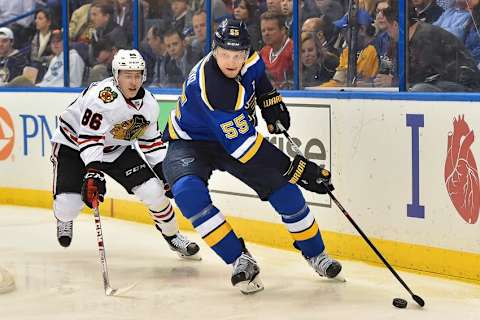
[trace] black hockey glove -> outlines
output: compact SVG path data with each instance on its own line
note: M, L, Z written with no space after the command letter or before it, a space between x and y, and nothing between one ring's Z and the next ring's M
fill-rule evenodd
M164 190L165 194L168 198L173 199L174 197L171 189L169 184L166 179L163 172L163 168L162 166L163 162L161 162L154 166L153 170L157 175L160 179L164 185Z
M327 170L322 168L313 162L300 155L296 155L287 171L284 175L288 178L290 183L297 184L307 190L310 191L321 194L326 194L327 192L326 185L330 191L334 191L334 186L330 183L331 173Z
M98 206L98 202L103 202L106 191L106 185L104 175L102 172L96 169L88 168L86 173L84 177L81 194L83 202L90 208L94 208L94 201Z
M276 124L278 120L286 130L288 130L290 126L290 118L288 110L285 104L282 100L281 95L275 90L272 91L258 98L258 104L261 109L262 116L266 122L269 132L273 134L281 134L282 131Z

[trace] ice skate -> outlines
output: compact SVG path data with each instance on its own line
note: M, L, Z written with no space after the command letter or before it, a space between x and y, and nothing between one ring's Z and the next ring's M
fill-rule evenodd
M194 260L201 260L201 256L198 253L200 249L196 243L192 242L180 233L178 233L173 236L168 237L164 235L163 236L169 245L170 249L178 254L181 258L185 259Z
M334 279L345 283L345 279L340 273L342 269L342 265L337 261L330 258L324 251L318 255L314 257L309 258L305 259L320 276L329 278L330 279Z
M238 287L243 294L252 294L265 289L260 279L259 275L260 269L255 260L245 248L244 250L239 258L237 258L233 264L233 270L231 280L233 286Z
M57 237L59 244L63 247L68 247L70 246L73 234L73 221L64 222L57 219Z

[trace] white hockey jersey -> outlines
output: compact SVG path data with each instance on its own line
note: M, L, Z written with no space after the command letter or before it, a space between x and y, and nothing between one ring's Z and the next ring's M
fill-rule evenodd
M145 89L140 89L139 99L126 100L111 77L99 82L94 82L86 89L82 93L59 117L59 125L52 138L52 142L66 145L80 152L80 156L86 166L93 162L112 162L119 157L126 147L133 146L137 140L148 162L152 167L163 160L166 154L166 146L161 139L161 133L158 127L157 121L159 113L159 106L153 95Z

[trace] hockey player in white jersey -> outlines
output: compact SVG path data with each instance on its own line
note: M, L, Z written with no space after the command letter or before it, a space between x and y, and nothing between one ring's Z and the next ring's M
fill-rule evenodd
M79 214L84 204L91 208L96 201L103 201L106 190L104 172L110 176L147 206L156 226L173 250L182 257L192 259L199 259L199 246L179 233L174 211L170 202L166 195L170 192L163 176L162 163L166 153L166 145L162 142L157 120L159 113L158 104L153 95L142 86L146 78L145 61L137 50L119 50L112 62L113 77L92 84L59 116L59 125L53 136L52 160L54 175L53 179L54 213L57 220L57 237L61 246L68 247L71 243L73 232L73 221ZM137 141L148 165L133 147Z

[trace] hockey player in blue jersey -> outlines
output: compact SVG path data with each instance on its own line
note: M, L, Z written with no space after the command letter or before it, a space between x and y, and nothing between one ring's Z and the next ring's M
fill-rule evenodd
M257 53L251 50L245 23L234 20L223 20L215 33L212 51L193 68L183 86L183 92L169 118L163 136L164 141L169 141L169 147L163 165L164 174L171 186L176 203L185 217L189 219L202 238L225 262L233 266L231 283L246 294L264 289L259 277L260 270L252 255L248 252L242 239L238 238L220 210L213 205L208 190L208 182L213 170L227 171L255 190L261 200L268 201L281 216L283 222L294 239L294 245L319 275L331 278L336 277L341 270L341 264L328 256L317 224L297 184L308 190L325 194L325 186L316 179L321 179L332 189L330 182L330 173L298 154L291 162L288 156L266 140L256 129L255 104L258 104L271 134L278 134L282 132L277 123L288 129L290 125L289 113L281 97L272 86L266 75L264 63Z

